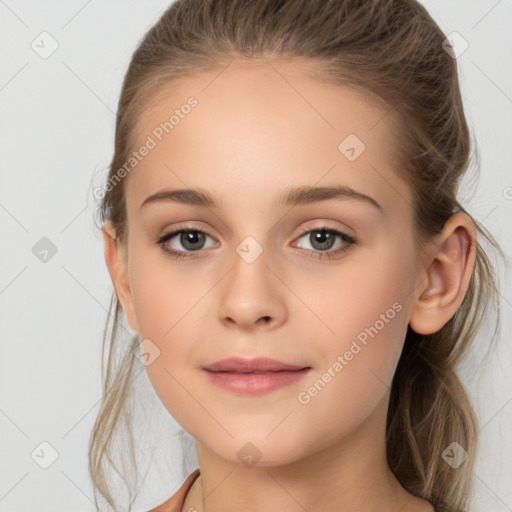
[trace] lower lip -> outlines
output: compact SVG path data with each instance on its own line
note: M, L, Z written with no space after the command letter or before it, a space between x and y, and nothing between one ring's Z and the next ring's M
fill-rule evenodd
M263 373L245 373L215 372L203 369L212 383L222 388L233 392L251 395L257 395L267 393L278 389L296 382L303 378L310 370L310 367L305 369L293 371L283 371Z

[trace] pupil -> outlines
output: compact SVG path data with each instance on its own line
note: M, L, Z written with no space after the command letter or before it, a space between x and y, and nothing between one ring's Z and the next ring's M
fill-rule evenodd
M313 231L310 236L310 237L314 247L315 243L319 242L319 249L328 249L332 247L332 243L334 238L332 234L324 230L319 231Z
M192 250L196 250L201 247L194 247L193 244L199 241L203 241L204 237L204 234L196 231L191 231L182 233L180 241L185 248ZM189 246L192 244L192 247Z

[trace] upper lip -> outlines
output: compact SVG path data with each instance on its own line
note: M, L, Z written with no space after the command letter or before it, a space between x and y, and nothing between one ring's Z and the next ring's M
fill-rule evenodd
M223 372L245 373L262 372L294 371L310 367L304 366L299 366L285 363L277 360L266 358L260 358L246 359L238 357L230 357L202 367L202 368L210 371Z

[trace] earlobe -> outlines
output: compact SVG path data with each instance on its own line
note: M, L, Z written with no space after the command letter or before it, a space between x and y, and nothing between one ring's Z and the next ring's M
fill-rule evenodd
M416 332L420 334L431 334L441 329L452 317L464 299L473 272L476 255L476 238L474 224L466 214L456 212L447 222L442 232L436 238L425 268L426 276L417 287L417 292L411 310L409 325Z
M138 327L133 306L132 295L126 267L126 261L123 256L122 249L118 242L115 229L111 221L105 221L102 228L105 261L118 299L120 302L128 324L134 332L138 332Z

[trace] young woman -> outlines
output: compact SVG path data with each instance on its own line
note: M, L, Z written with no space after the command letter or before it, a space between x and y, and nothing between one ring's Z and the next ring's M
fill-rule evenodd
M115 290L104 398L90 441L90 470L96 488L114 509L118 507L107 483L117 425L132 413L126 408L135 366L141 360L157 396L178 424L194 438L199 465L176 494L153 511L310 511L419 512L466 511L476 444L475 415L455 371L488 307L497 303L492 269L480 240L494 241L457 200L457 186L469 163L470 139L460 94L455 58L445 50L445 36L424 8L414 0L176 0L148 32L131 58L119 102L114 153L101 207L106 262ZM118 328L121 310L136 336L127 341ZM111 355L120 349L124 352L118 364Z

